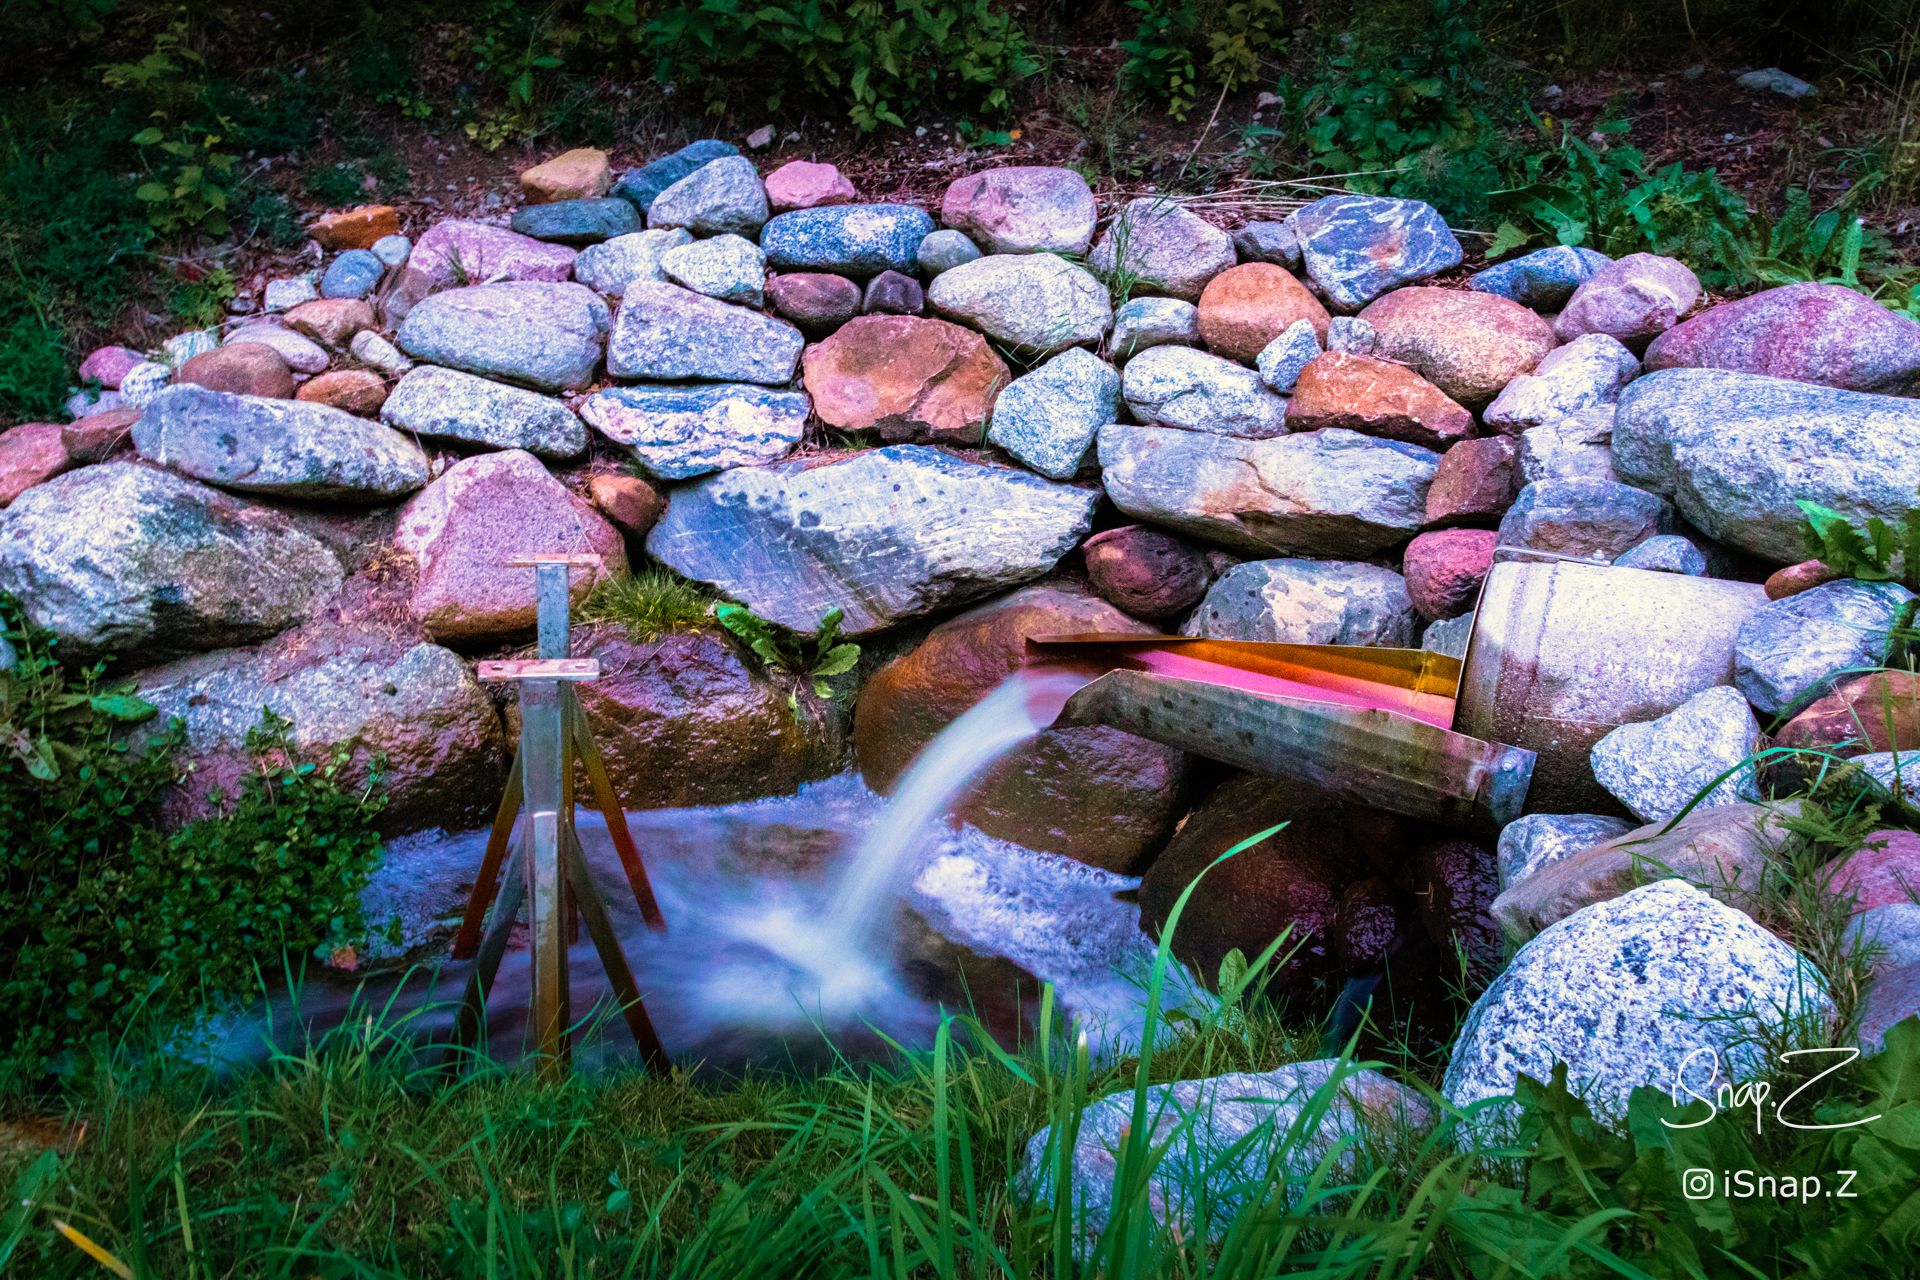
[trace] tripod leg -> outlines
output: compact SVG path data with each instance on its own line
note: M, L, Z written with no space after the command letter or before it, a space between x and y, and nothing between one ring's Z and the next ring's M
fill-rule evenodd
M488 838L480 868L452 949L453 959L468 959L474 954L489 901L493 898L501 863L509 844L522 799L521 762L517 752L507 776L504 792Z
M567 878L573 885L575 898L631 1032L650 1071L667 1071L671 1065L645 1007L604 903L591 881L582 848L575 837L567 846Z
M511 931L524 897L525 877L521 864L523 845L516 841L508 858L500 894L494 905L492 925L479 945L477 960L469 976L455 1030L456 1044L468 1045L474 1042L484 1018L486 1000L503 958Z
M572 733L579 757L585 768L595 801L602 813L630 887L644 920L651 929L664 933L666 925L644 865L607 772L604 760L583 715L576 705L573 715Z

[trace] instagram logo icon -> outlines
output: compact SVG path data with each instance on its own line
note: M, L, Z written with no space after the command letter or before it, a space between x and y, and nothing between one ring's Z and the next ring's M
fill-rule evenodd
M1716 1180L1713 1170L1702 1168L1690 1168L1685 1171L1681 1180L1683 1195L1690 1200L1705 1200L1711 1198L1714 1193Z

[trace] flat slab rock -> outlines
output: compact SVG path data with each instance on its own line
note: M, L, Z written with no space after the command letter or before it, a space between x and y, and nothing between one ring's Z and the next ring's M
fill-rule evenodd
M1627 482L1671 497L1682 514L1710 538L1782 565L1804 559L1804 518L1795 501L1803 499L1833 508L1859 525L1875 515L1897 525L1920 491L1920 400L1844 390L1759 374L1710 369L1675 368L1648 374L1625 388L1613 420L1613 468Z
M1183 635L1263 642L1408 647L1413 643L1416 621L1403 576L1381 566L1351 562L1281 559L1246 562L1232 567L1216 581L1180 630Z
M307 617L337 591L344 574L328 548L276 511L255 506L191 479L142 464L105 464L73 470L23 493L0 520L0 590L17 597L31 622L57 635L69 656L103 655L164 657L264 639Z
M1254 554L1349 558L1371 555L1407 538L1424 526L1426 497L1441 456L1418 446L1334 429L1252 440L1211 433L1150 426L1109 425L1101 430L1097 445L1104 487L1113 502L1130 516Z
M416 359L546 390L580 389L591 383L597 370L612 317L606 304L595 292L581 284L514 281L449 290L426 298L409 312L395 336L399 346Z
M1023 471L973 462L923 446L897 445L824 461L808 460L724 472L675 491L666 514L647 539L648 553L680 574L715 586L777 624L811 632L830 607L842 608L846 633L864 634L1039 577L1077 544L1090 527L1095 493L1044 480Z
M519 448L556 461L576 457L585 451L588 441L586 429L574 412L557 398L440 366L420 365L405 374L380 407L381 421L416 435L462 441L494 448Z
M783 385L791 380L805 341L798 328L745 307L732 305L671 284L635 279L626 286L608 346L607 367L612 377L668 381L697 380Z
M143 458L203 481L239 491L292 497L374 503L391 501L423 487L429 478L427 459L418 445L392 428L319 403L244 396L184 384L168 389L149 404L131 430L134 444Z
M1790 1016L1830 1016L1832 1008L1817 969L1749 917L1679 880L1662 880L1578 912L1528 942L1474 1004L1461 1030L1441 1090L1456 1107L1511 1095L1522 1072L1544 1082L1557 1062L1567 1063L1569 1086L1586 1099L1602 1122L1620 1123L1631 1091L1641 1085L1670 1089L1684 1064L1698 1092L1709 1094L1719 1083L1756 1078L1774 1067L1759 1038Z
M628 448L648 474L664 480L683 480L727 468L774 462L789 453L803 437L810 406L808 395L745 383L693 386L642 386L609 388L591 396L582 407L583 417L603 435Z

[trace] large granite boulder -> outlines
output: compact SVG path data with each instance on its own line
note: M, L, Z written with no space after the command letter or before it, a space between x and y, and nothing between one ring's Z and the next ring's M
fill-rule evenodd
M1288 400L1268 389L1255 370L1211 354L1185 346L1166 345L1144 350L1126 363L1121 390L1132 416L1140 422L1248 438L1272 437L1287 433Z
M586 387L595 377L611 320L607 304L590 289L575 283L503 282L449 290L429 297L411 310L395 335L401 348L416 359L546 390L572 390Z
M665 480L683 480L732 467L763 464L785 457L802 439L811 406L806 394L735 382L735 384L613 387L593 394L582 405L582 415L599 433L628 449L649 475Z
M1418 446L1336 429L1253 440L1213 433L1144 426L1109 425L1101 430L1097 444L1104 486L1114 504L1131 516L1254 554L1353 558L1373 554L1409 537L1424 525L1427 492L1440 456Z
M935 230L933 220L924 210L905 204L845 204L797 210L775 216L762 228L759 243L776 271L823 271L866 279L888 269L910 274L915 270L920 242Z
M1516 377L1531 372L1556 345L1553 329L1538 314L1509 300L1488 294L1419 285L1394 291L1369 305L1359 316L1374 328L1374 356L1407 364L1457 401L1475 410L1487 405Z
M139 673L137 692L158 708L161 722L178 716L184 731L178 754L191 767L166 809L177 820L201 815L215 789L231 796L255 766L245 741L266 708L291 720L290 743L303 759L324 759L340 748L351 755L341 784L358 787L378 767L379 793L388 800L379 825L387 833L478 824L492 814L504 780L507 746L495 706L464 660L439 645L395 640L372 630L323 627L291 633L254 650L227 650L193 657Z
M815 629L829 608L842 608L846 633L860 635L1026 582L1046 572L1080 541L1089 527L1096 495L1018 470L971 461L924 446L899 445L838 456L823 456L719 473L673 492L668 511L647 539L650 555L684 576L712 584L775 623L805 632Z
M1852 390L1910 396L1920 395L1920 324L1843 285L1803 283L1778 287L1715 306L1661 334L1646 351L1647 368L1704 367L1767 375Z
M1920 492L1920 400L1843 390L1756 374L1709 369L1668 369L1639 378L1622 393L1613 427L1613 466L1626 482L1672 497L1683 516L1714 540L1783 565L1804 559L1804 518L1796 500L1820 503L1861 524L1874 515L1897 525Z
M1766 602L1743 623L1736 638L1734 684L1763 715L1790 710L1823 694L1838 679L1886 665L1894 650L1897 630L1911 618L1915 596L1897 583L1846 579L1820 585L1786 598Z
M845 729L832 705L798 691L801 716L788 703L789 688L760 674L737 646L712 630L673 631L643 641L615 627L595 626L577 637L575 653L601 663L601 679L575 687L583 710L592 725L616 793L630 810L715 805L792 792L805 782L837 772L844 765Z
M1183 635L1263 642L1410 647L1417 622L1404 579L1392 570L1366 563L1288 559L1248 561L1231 567L1215 582L1181 629Z
M418 582L408 602L415 621L434 639L457 644L482 644L530 634L536 620L533 572L506 563L516 556L558 553L599 556L600 571L572 575L571 596L578 602L600 578L625 572L627 560L622 536L590 504L568 491L530 452L511 450L474 456L457 463L402 508L394 540L418 565Z
M1776 1065L1763 1046L1795 1020L1829 1018L1833 1008L1814 965L1741 912L1716 901L1681 880L1664 880L1578 912L1530 941L1475 1003L1461 1030L1441 1088L1448 1100L1459 1107L1513 1095L1520 1074L1545 1082L1558 1062L1567 1064L1569 1084L1605 1123L1621 1123L1631 1091L1644 1085L1672 1091L1679 1080L1708 1097L1721 1084L1770 1075ZM1488 1124L1496 1133L1505 1128L1504 1115Z
M885 441L978 445L997 397L1012 375L979 333L944 320L909 316L867 315L849 321L824 340L807 348L803 358L804 379L821 422L843 431L877 431Z
M1106 288L1088 270L1053 254L994 254L963 263L936 276L925 292L927 303L939 314L967 323L1015 351L1040 356L1050 355L1073 346L1098 344L1112 321L1112 309Z
M577 457L587 449L587 430L572 410L556 398L441 366L420 365L405 374L380 406L381 421L414 435L454 440L491 448L524 449L544 458L562 460Z
M1083 254L1090 245L1097 219L1097 206L1086 179L1070 168L1048 166L1007 166L961 177L948 186L941 204L941 221L969 235L987 254Z
M1105 278L1126 277L1142 292L1161 294L1196 302L1210 279L1236 264L1236 256L1230 236L1173 200L1163 197L1140 197L1126 203L1092 249L1088 264Z
M1176 818L1186 766L1184 752L1097 724L1051 729L1003 758L969 788L954 812L988 834L1120 872L1133 872L1164 841ZM855 757L870 786L890 790L921 749L944 727L1024 664L1028 636L1092 632L1151 634L1153 630L1093 596L1048 585L1034 585L976 608L937 626L917 648L879 668L864 685L857 707L854 734Z
M343 578L340 563L325 545L281 514L172 473L137 464L104 464L70 471L27 491L9 507L0 523L0 590L17 597L30 622L55 634L69 659L105 654L163 657L262 640L309 616L335 593Z
M417 444L391 428L321 404L238 395L188 385L171 387L149 404L132 428L132 440L143 458L186 475L237 491L292 497L370 503L389 502L423 487L429 478L427 459Z
M729 381L781 385L791 380L805 340L796 327L748 308L728 304L670 284L635 279L627 284L608 345L607 368L612 377L669 381L686 380Z
M1306 275L1342 310L1357 311L1387 292L1454 267L1463 260L1463 248L1436 210L1424 202L1356 194L1341 194L1322 197L1287 218L1299 246Z

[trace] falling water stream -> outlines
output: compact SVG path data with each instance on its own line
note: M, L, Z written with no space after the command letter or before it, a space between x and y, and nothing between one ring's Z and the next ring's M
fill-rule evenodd
M588 861L664 1043L675 1058L724 1066L811 1058L928 1041L942 1011L972 1007L998 1035L1020 1033L1043 983L1053 984L1065 1008L1117 1049L1136 1033L1151 945L1126 894L1138 880L998 840L947 819L957 800L994 763L1049 725L1086 676L1044 670L1016 672L931 740L883 801L851 773L806 785L794 795L706 808L642 811L628 815L670 926L664 935L647 929L638 915L599 815L582 812L579 829ZM419 1038L445 1035L470 966L444 959L446 928L479 861L485 832L424 834L395 841L365 900L371 922L396 919L401 937L362 974L316 973L300 989L216 1027L215 1057L244 1057L383 1008ZM580 1037L579 1061L628 1059L633 1047L608 1011L604 977L590 943L583 939L568 954L576 1018L595 1025ZM489 1000L490 1049L511 1056L522 1048L530 976L527 950L518 938L504 961Z

